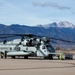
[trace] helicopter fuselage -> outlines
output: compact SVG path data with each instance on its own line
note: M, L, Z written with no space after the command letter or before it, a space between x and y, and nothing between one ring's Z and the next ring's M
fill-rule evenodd
M50 55L50 53L55 52L55 51L51 44L45 44L42 40L40 43L32 45L27 45L27 41L25 40L21 41L20 39L16 39L12 41L10 41L6 43L1 42L0 45L0 52L4 54L5 56L6 53L4 52L7 52L7 56L12 56L10 57L15 56L25 56L23 57L28 56L36 56L45 57L49 57Z

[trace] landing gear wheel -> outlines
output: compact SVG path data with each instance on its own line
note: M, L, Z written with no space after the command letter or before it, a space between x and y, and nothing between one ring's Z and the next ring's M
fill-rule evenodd
M49 56L49 59L53 60L51 59L53 59L53 55L51 53Z
M24 59L28 59L28 56L24 56Z
M11 58L15 59L15 56L11 56Z
M1 59L2 58L4 57L4 53L0 52Z

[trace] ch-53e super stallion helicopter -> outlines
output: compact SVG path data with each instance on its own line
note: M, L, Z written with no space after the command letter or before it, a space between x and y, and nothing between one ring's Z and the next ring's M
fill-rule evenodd
M56 53L55 54L55 49L53 47L50 43L50 39L61 40L61 41L72 42L70 41L63 40L61 39L51 38L40 36L39 36L32 34L0 34L0 39L13 37L20 36L21 36L21 39L15 39L11 41L4 40L3 42L0 42L0 50L1 58L3 58L3 55L6 59L8 55L9 56L13 58L16 58L16 56L20 57L21 56L25 58L26 59L28 59L29 56L35 56L42 57L50 59L53 59L53 57Z

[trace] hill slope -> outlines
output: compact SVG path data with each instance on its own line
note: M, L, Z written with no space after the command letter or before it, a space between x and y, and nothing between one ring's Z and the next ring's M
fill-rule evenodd
M4 24L0 24L0 34L21 34L30 33L44 36L56 38L68 40L70 40L74 41L75 39L75 25L73 25L73 24L66 21L61 22L57 23L55 22L50 24L44 25L30 26L21 25L17 24L13 24L9 26L3 25Z

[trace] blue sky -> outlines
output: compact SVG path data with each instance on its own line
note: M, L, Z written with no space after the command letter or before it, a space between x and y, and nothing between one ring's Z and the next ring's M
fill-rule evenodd
M8 25L12 24L16 24L27 25L34 26L40 24L48 24L53 22L68 21L74 24L75 26L75 0L0 0L0 23Z

